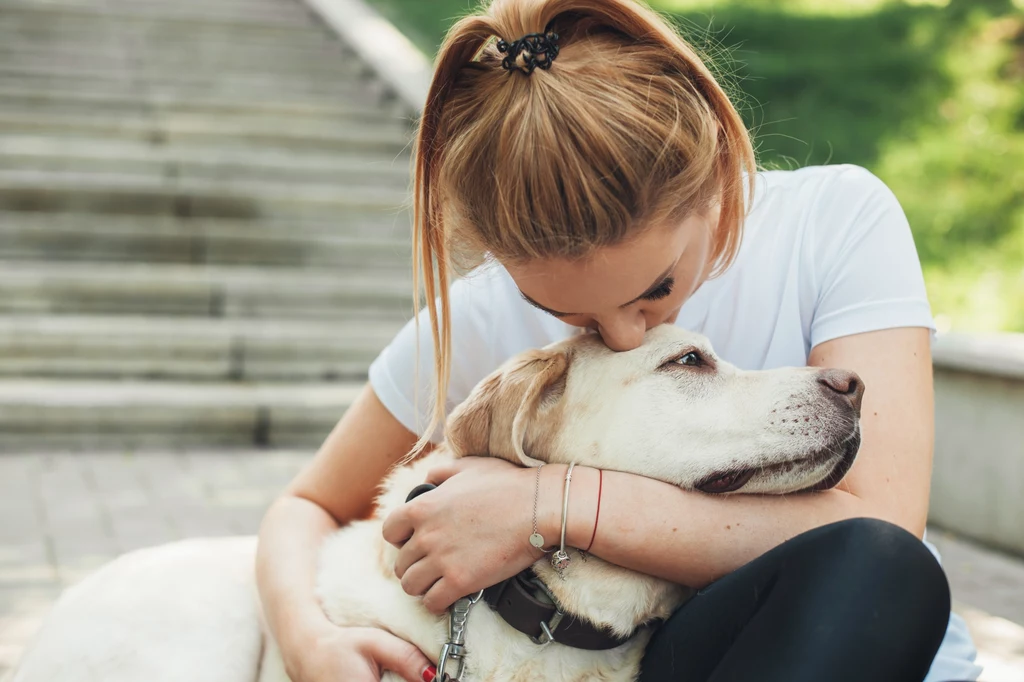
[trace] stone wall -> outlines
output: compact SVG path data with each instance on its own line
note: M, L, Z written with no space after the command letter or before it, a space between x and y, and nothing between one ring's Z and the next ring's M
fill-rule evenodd
M946 335L938 338L934 346L936 402L936 443L930 516L931 523L999 548L1024 555L1024 335Z

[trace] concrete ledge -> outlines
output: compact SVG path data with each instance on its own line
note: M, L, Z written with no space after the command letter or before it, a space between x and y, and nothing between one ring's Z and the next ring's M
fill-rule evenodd
M932 523L976 540L1024 556L1024 354L1024 335L958 335L939 336L934 345L936 412L936 441L930 517Z
M399 31L376 11L361 0L306 0L307 4L320 15L326 24L338 33L342 40L394 90L400 99L411 111L419 113L426 101L433 70L432 62Z
M965 334L948 334L937 337L932 350L936 369L963 371L1010 379L1024 380L1024 334L991 334L987 335Z

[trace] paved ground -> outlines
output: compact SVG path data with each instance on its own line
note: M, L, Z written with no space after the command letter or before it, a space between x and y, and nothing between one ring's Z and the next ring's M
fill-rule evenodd
M62 588L121 552L186 537L255 533L266 505L309 456L310 452L261 451L203 452L182 453L38 455L0 455L0 677L11 666ZM988 668L983 680L990 682L1024 682L1024 562L972 545L933 528L929 537L941 548L959 611L968 619Z

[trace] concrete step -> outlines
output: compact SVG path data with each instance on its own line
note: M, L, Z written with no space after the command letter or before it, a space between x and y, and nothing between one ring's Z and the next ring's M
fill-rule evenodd
M285 57L321 55L329 55L332 59L338 54L355 55L332 35L326 34L317 26L308 31L262 35L256 32L226 31L197 24L182 28L172 24L118 25L107 22L67 22L55 17L52 21L25 26L12 24L0 12L0 33L5 50L41 49L51 46L61 51L75 50L88 51L91 45L105 52L118 52L135 61L144 60L151 54L180 54L190 50L195 55L221 54L227 51L237 51L239 58L255 53Z
M183 82L209 80L214 76L223 80L262 78L267 79L296 79L306 81L335 82L371 78L372 74L364 64L341 54L329 58L321 57L299 61L282 59L279 55L250 52L246 61L237 58L225 59L225 55L216 55L208 58L185 51L162 55L146 54L139 58L130 58L123 53L91 53L85 50L73 51L13 49L0 46L0 73L15 75L47 77L79 75L86 78L121 80L127 74L139 80L162 82Z
M405 154L327 153L312 149L274 149L268 145L220 147L202 144L153 144L143 140L7 135L0 134L0 169L10 170L121 174L209 179L252 180L288 183L343 183L355 186L382 186L405 189L409 186L410 159Z
M207 157L217 152L209 146L254 148L269 151L285 149L292 151L311 150L327 156L326 152L400 154L408 147L412 134L404 121L383 119L376 122L350 121L332 123L319 121L291 122L262 118L231 117L227 118L181 114L158 116L134 113L117 115L85 114L74 112L45 112L0 107L0 136L7 134L47 136L58 138L112 138L116 140L143 141L152 145L203 144L207 149Z
M338 269L348 272L368 271L389 276L397 272L405 279L411 263L408 227L377 218L376 225L368 219L356 225L334 224L271 223L246 221L181 219L163 216L143 218L124 216L0 212L0 259L14 260L167 263L202 265L256 265ZM358 231L366 236L351 236Z
M310 15L300 3L281 3L277 6L229 7L221 9L215 3L201 6L188 5L123 2L107 4L92 3L88 4L52 1L44 4L33 2L12 2L8 0L2 6L0 26L25 28L56 25L61 27L78 25L86 27L116 25L120 26L143 25L159 23L181 29L197 23L206 31L215 30L227 33L248 31L268 34L305 33L318 29Z
M84 35L76 39L74 35L62 36L63 40L51 43L23 40L16 33L0 46L0 53L15 58L19 56L60 58L59 63L74 63L74 58L105 57L113 56L123 58L127 64L149 64L182 60L213 59L239 67L257 68L263 64L299 64L313 66L324 63L358 62L358 55L346 45L330 35L322 35L318 29L312 31L300 41L274 41L238 40L233 43L203 39L206 35L198 28L183 35L180 42L157 41L140 45L134 36L127 34L124 40L104 43L89 42Z
M172 448L246 445L317 448L362 389L362 382L310 383L293 384L269 383L203 384L177 382L91 381L32 379L0 380L0 452L62 450Z
M51 45L61 50L88 50L91 45L106 45L107 52L113 50L125 55L134 64L147 64L148 55L181 54L190 52L194 56L222 54L226 50L237 50L238 58L251 54L283 57L322 55L328 59L336 59L338 54L348 55L354 59L355 55L332 36L325 35L319 30L263 34L251 31L234 31L212 30L200 23L183 27L157 23L128 25L106 24L78 25L44 24L23 29L10 27L6 30L0 13L0 35L7 50L21 50L34 47L40 49Z
M382 276L378 273L324 269L265 268L249 266L232 266L164 264L119 264L31 261L5 261L0 264L0 314L152 315L219 318L358 320L405 321L412 311L411 281L408 273Z
M400 212L407 202L406 191L382 187L351 187L331 185L300 185L252 181L155 178L151 176L17 171L0 171L0 211L84 212L89 213L145 215L169 215L181 217L217 217L247 219L274 218L337 217L349 212L365 213L375 211Z
M401 321L324 322L313 320L284 320L219 319L141 316L0 316L0 378L25 377L219 381L331 381L341 379L365 379L369 364L401 328Z
M117 94L132 94L147 100L158 98L201 98L213 95L230 98L296 98L330 102L377 102L387 95L387 88L380 81L342 80L335 82L318 80L253 77L219 77L215 72L200 80L175 82L170 76L157 77L135 73L111 74L107 77L48 74L0 73L0 88L42 87L59 92L73 92L84 91Z
M67 56L55 59L50 55L33 57L29 59L15 55L7 58L0 65L0 75L27 79L56 80L110 81L117 82L128 80L137 82L171 84L221 85L228 82L244 83L257 87L277 84L283 86L299 83L308 86L324 86L370 80L370 74L358 63L339 56L330 61L322 60L321 64L327 66L338 65L333 70L272 70L251 65L237 66L230 69L216 68L204 63L164 64L144 58L84 57L77 61L70 61Z
M307 117L318 118L330 117L381 120L404 114L403 107L389 100L384 102L303 98L299 100L268 96L229 97L221 94L187 97L148 92L111 92L80 90L72 91L55 91L37 83L14 87L0 86L0 107L37 108L41 111L121 111L189 113L209 115L236 114L275 116L293 116L300 120Z
M406 120L381 118L377 121L288 121L266 117L217 117L182 114L153 115L131 114L117 116L71 112L42 112L25 109L16 110L8 107L0 109L0 134L41 134L78 137L111 137L165 144L200 142L206 145L230 146L247 145L261 151L265 148L310 148L326 156L328 152L379 152L390 156L405 151L413 135Z
M159 0L105 0L101 4L95 0L60 0L59 6L76 6L88 9L107 9L126 5L144 8L161 6L165 4ZM256 9L272 9L291 4L286 0L217 0L215 4L217 8L223 11L230 9L237 12L242 13ZM180 0L174 4L179 8L190 8L202 10L211 6L211 2L203 2L199 0ZM0 9L11 6L25 7L27 0L0 0Z
M33 69L56 68L60 66L72 65L76 68L82 68L110 70L127 70L134 64L124 50L102 46L96 46L91 51L87 45L79 47L33 43L19 44L11 40L0 45L0 66L6 70L13 70L23 66L25 70Z
M7 73L25 73L54 74L71 72L107 74L111 72L135 72L145 74L177 74L215 73L223 77L231 75L245 76L260 75L266 77L340 80L354 78L373 79L373 71L366 65L340 49L309 53L291 53L286 50L230 50L224 46L212 47L188 45L188 49L151 50L140 55L130 54L124 49L99 50L86 45L6 45L0 45L0 67Z

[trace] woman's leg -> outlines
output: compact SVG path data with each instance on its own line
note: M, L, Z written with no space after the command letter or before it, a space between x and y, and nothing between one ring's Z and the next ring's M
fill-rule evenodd
M654 634L643 660L640 682L918 682L925 677L946 630L950 609L949 587L942 568L920 540L895 525L871 519L853 519L818 528L798 536L705 588L674 614Z

